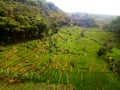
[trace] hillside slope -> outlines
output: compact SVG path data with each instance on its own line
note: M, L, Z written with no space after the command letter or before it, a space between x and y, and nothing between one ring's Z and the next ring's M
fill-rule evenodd
M47 85L53 85L53 88L56 87L55 85L59 86L59 84L66 85L71 85L77 90L97 90L95 89L104 90L115 90L119 88L120 88L120 84L119 77L109 70L109 65L102 60L102 59L97 57L97 52L103 43L109 39L110 37L115 38L114 34L110 32L105 32L105 31L93 28L88 29L77 27L64 27L59 29L58 33L54 34L51 38L46 41L36 40L31 41L14 45L2 47L4 50L0 52L0 80L11 83L18 83L17 87L17 85L8 86L4 86L7 84L1 84L0 88L5 89L10 86L11 90L15 88L16 86L18 89L22 87L25 88L25 84L27 88L32 88L31 84L36 87L37 83L44 83ZM32 84L27 83L28 82L34 82L34 84L31 83ZM61 86L62 89L67 87ZM85 30L84 34L82 31ZM24 81L24 84L20 84L19 83L23 83ZM68 90L70 89L66 89L64 90ZM48 90L50 89L45 89Z
M48 3L44 1L46 0L1 0L0 3L0 42L3 41L7 43L10 43L14 41L22 41L29 40L33 39L40 38L46 34L52 34L47 32L49 32L49 31L53 33L57 32L58 28L61 26L70 25L70 18L62 11L58 8L52 3Z

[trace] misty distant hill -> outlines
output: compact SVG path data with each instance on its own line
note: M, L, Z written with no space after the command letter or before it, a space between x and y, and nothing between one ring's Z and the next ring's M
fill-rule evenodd
M81 12L79 13L68 13L68 14L71 18L74 24L79 26L83 26L81 25L86 26L88 25L84 25L82 24L94 23L91 25L94 25L89 27L93 27L97 25L98 26L101 28L106 24L110 23L116 16L114 15L106 15L96 14L92 14ZM92 21L89 21L90 20Z

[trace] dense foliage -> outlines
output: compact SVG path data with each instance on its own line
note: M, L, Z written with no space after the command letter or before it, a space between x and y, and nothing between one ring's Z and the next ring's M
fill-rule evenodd
M113 20L112 21L112 22L105 26L105 28L106 30L115 32L120 34L120 16L119 16Z
M68 16L63 12L56 7L53 3L48 3L44 1L46 0L1 0L0 3L0 41L10 42L13 41L26 40L38 38L40 38L44 35L49 33L48 32L50 29L52 33L57 32L58 29L57 28L64 25L68 25L70 24L70 20Z

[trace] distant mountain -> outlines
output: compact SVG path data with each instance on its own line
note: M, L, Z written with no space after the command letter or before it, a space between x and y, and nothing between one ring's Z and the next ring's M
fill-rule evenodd
M80 12L82 13L68 13L68 14L71 18L74 24L79 26L83 26L90 27L99 26L101 28L106 24L110 23L115 17L116 19L116 16L111 15L107 15L93 14L84 13ZM90 25L86 25L89 23L93 23L93 24L89 26ZM90 20L93 22L88 21Z
M69 25L70 25L70 17L53 4L54 3L47 2L44 0L1 0L0 3L0 42L3 41L7 42L23 40L29 40L33 39L40 38L44 35L45 35L57 32L58 29L56 29L62 26Z

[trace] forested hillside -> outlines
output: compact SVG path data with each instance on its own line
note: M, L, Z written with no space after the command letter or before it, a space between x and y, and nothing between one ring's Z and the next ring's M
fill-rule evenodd
M52 3L48 3L44 0L1 0L0 3L0 42L4 41L6 43L10 43L16 41L30 40L33 39L40 38L45 35L51 34L57 32L58 28L61 26L70 25L70 18L63 12Z
M118 34L119 37L120 31L120 16L119 16L114 19L109 23L104 26L104 29L108 31L114 32L114 33Z

